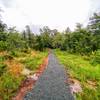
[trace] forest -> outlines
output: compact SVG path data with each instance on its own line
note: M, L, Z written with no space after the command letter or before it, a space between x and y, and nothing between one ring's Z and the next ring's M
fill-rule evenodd
M22 80L24 80L26 76L21 73L24 68L28 69L32 71L35 71L38 67L38 65L42 63L43 59L48 55L48 50L51 50L58 58L60 62L61 63L65 66L66 70L69 70L69 76L71 79L79 81L82 87L82 92L80 93L76 93L75 95L77 99L78 100L100 100L100 13L95 13L90 17L88 25L84 28L83 25L79 23L76 24L76 29L72 32L68 26L65 31L61 32L60 32L56 29L51 29L47 26L45 26L41 29L40 30L40 34L36 34L32 32L29 25L26 25L25 30L22 31L24 32L20 32L16 30L16 27L9 27L4 23L3 22L1 17L0 21L0 100L8 100L15 95L18 88Z

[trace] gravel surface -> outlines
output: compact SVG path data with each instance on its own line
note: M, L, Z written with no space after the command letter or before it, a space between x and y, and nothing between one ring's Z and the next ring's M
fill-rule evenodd
M55 55L51 53L49 56L49 61L48 66L46 70L44 72L40 77L38 81L37 81L35 86L34 86L32 90L25 95L24 100L74 100L73 96L71 94L69 89L69 85L65 83L65 82L67 78L65 73L66 73L62 65L59 64L55 56L53 56Z

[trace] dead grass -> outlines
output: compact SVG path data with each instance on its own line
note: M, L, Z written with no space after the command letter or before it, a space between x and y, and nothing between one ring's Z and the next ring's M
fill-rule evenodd
M15 60L8 60L4 62L6 63L4 64L7 64L9 72L15 76L19 76L21 73L24 67L23 65Z
M34 51L31 51L31 56L33 56L33 57L37 55L38 52Z
M86 84L85 82L86 87L91 89L96 90L97 86L97 85L96 81L87 80Z
M69 84L75 84L76 83L80 84L80 80L79 82L78 80L73 78L69 78L68 81Z
M7 52L6 51L2 51L1 53L0 51L0 56L3 56L7 54Z

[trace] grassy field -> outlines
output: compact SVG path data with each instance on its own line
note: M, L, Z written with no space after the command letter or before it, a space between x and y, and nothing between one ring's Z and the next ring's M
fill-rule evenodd
M77 93L75 94L76 98L76 100L100 100L100 64L96 63L97 64L93 64L93 56L89 57L87 56L83 56L75 54L71 54L64 51L63 52L59 50L55 50L55 53L58 58L63 65L65 65L65 67L69 74L70 78L77 80L80 82L82 88L82 92L81 93Z
M18 51L4 52L0 52L0 100L10 100L10 98L16 94L16 90L17 91L19 86L23 79L24 80L26 77L26 75L22 74L22 72L24 69L28 69L27 70L32 72L33 74L35 71L43 61L43 59L47 56L48 52L46 51L42 52L30 50L27 51Z

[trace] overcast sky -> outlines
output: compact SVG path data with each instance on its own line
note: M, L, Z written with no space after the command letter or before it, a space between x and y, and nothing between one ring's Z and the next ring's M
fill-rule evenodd
M5 11L2 14L3 21L9 25L7 26L17 26L18 29L21 29L28 24L28 25L32 25L36 27L34 28L41 26L49 26L51 28L56 28L61 31L65 29L68 25L72 30L74 28L76 23L79 22L85 25L88 21L89 16L90 16L93 12L98 10L100 6L100 0L0 0L0 7Z

